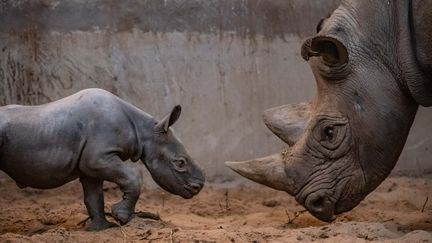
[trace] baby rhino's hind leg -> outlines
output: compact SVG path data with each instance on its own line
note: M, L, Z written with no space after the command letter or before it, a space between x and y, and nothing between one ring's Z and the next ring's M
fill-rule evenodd
M107 221L105 216L104 209L103 184L103 180L93 178L84 176L80 177L80 181L82 185L84 193L84 201L91 220L90 224L86 225L86 230L91 231L96 231L103 230L116 225Z

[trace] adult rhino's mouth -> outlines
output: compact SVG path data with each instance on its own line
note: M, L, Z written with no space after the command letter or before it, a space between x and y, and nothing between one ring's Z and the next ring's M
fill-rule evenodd
M303 191L302 193L298 193L295 197L297 201L305 207L312 215L321 220L327 222L331 222L335 220L339 214L349 211L359 204L363 197L358 193L354 195L350 194L351 190L349 186L351 177L345 177L344 179L339 181L337 184L332 186L331 189L318 189L307 188L307 191Z
M323 221L327 222L331 222L335 220L336 219L335 206L336 204L327 196L319 192L315 192L310 194L305 198L304 205L311 214L317 218Z

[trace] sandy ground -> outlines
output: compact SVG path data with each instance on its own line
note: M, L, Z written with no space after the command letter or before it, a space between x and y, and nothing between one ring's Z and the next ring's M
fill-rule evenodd
M51 190L19 189L12 180L0 173L0 242L221 242L368 242L372 241L385 242L432 242L432 174L421 178L403 177L390 177L376 191L371 194L354 210L339 217L334 223L328 224L319 221L306 212L287 194L254 184L240 185L227 184L207 185L199 195L191 200L185 200L157 189L143 189L140 200L137 205L137 211L146 211L160 214L161 220L135 218L126 225L109 229L102 232L86 232L79 223L87 218L79 182L75 181L59 188ZM114 184L105 184L106 211L110 212L110 206L121 198L121 193Z

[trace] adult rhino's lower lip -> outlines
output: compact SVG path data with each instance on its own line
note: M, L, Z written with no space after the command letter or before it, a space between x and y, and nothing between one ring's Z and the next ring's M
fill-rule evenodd
M335 211L335 207L334 203L330 201L330 199L326 196L321 195L317 193L313 193L309 195L308 195L305 201L305 206L312 215L321 220L327 222L331 222L335 220L336 218Z

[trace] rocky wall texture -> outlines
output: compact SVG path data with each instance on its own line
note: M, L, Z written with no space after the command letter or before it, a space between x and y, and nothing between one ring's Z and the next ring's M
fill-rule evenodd
M0 104L40 104L54 100L88 87L97 87L106 89L157 117L161 117L179 102L183 107L183 114L174 128L191 153L206 171L208 178L214 181L223 181L238 178L224 166L224 161L246 159L280 151L284 145L264 127L261 117L262 111L273 106L312 99L315 91L315 82L307 64L299 55L300 45L305 37L314 33L316 24L321 18L334 9L339 1L269 0L146 0L106 1L62 0L1 0L0 5ZM397 169L416 173L432 169L430 161L432 144L431 111L423 109L419 113Z

